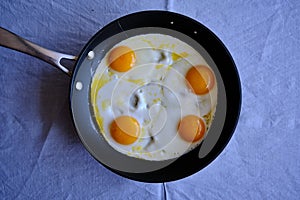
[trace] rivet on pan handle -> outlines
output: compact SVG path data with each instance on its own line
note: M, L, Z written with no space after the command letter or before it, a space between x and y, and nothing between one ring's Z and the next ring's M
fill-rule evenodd
M75 56L69 55L53 51L42 47L22 38L19 36L5 29L0 27L0 46L3 46L11 49L16 50L35 57L40 59L58 68L70 76L71 76L72 72L61 64L61 59L66 59L75 60L78 58Z

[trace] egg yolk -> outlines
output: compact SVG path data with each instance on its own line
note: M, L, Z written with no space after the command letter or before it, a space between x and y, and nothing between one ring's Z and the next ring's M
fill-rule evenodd
M134 143L138 138L140 134L140 126L138 122L135 118L128 116L121 116L117 118L111 123L110 130L111 136L112 136L114 140L120 144L124 145L128 145Z
M188 115L184 117L183 117L179 123L178 126L178 132L182 139L183 138L185 141L190 142L196 142L200 140L204 136L205 132L205 125L204 121L200 118L194 115Z
M136 59L136 58L135 54L133 50L126 46L119 46L115 48L109 53L108 59L109 67L119 72L125 72L131 69L135 63Z
M202 95L208 93L213 87L215 83L215 80L213 72L207 67L202 65L197 65L199 66L194 66L188 70L187 74L186 75L186 79L188 87L196 94L198 95Z

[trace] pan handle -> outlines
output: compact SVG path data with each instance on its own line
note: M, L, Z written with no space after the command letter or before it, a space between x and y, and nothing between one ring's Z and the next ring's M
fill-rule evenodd
M68 75L71 76L72 72L61 64L61 59L66 59L75 60L78 58L75 56L69 55L49 50L33 43L24 39L17 35L1 27L0 28L0 46L3 46L11 49L16 50L35 57L40 59L56 67L64 72Z

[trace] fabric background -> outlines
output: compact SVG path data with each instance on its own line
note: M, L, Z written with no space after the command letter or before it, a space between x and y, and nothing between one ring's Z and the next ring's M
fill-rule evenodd
M12 31L27 39L47 48L70 54L77 55L91 36L108 23L117 18L136 11L157 9L174 11L191 17L199 21L212 30L223 42L232 54L240 74L242 84L243 100L240 119L235 133L230 142L220 156L204 169L188 178L164 184L154 184L144 183L128 180L112 173L94 160L84 148L74 130L69 110L68 93L68 85L70 80L65 74L40 60L11 50L0 47L0 199L219 199L299 199L300 193L300 99L300 0L246 0L226 1L166 0L149 1L143 0L122 1L112 0L108 1L94 0L81 1L77 0L16 0L0 2L0 26Z

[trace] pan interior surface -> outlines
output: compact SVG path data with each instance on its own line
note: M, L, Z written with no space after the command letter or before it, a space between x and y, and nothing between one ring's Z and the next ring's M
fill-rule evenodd
M115 21L105 27L96 34L87 44L80 55L72 78L70 95L72 112L75 125L81 141L94 158L111 170L120 175L136 180L147 182L162 182L180 179L196 172L209 164L218 155L228 142L233 132L238 117L240 101L240 96L239 81L234 64L226 49L218 39L207 29L197 22L181 15L169 12L161 11L146 11L126 16ZM218 101L214 120L205 140L196 148L181 157L162 161L150 161L127 156L113 149L106 141L101 134L99 129L95 123L91 106L90 95L90 86L95 72L99 64L107 52L116 44L130 37L150 33L155 33L169 35L187 43L199 52L214 71L218 84ZM232 73L231 80L236 88L232 93L238 97L233 100L236 104L232 113L232 108L228 107L228 102L232 103L226 88L226 82ZM229 111L234 115L229 121L227 116ZM152 19L159 17L160 20L156 22L144 19ZM187 26L194 28L190 30L183 28ZM229 125L226 128L226 120ZM205 41L203 46L201 41ZM207 42L212 44L207 46ZM205 37L207 33L209 37Z

